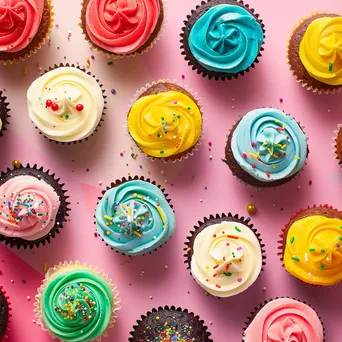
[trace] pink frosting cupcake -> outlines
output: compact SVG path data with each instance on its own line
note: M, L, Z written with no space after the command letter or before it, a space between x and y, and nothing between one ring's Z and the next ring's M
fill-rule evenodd
M127 56L133 56L144 53L156 42L159 37L164 20L164 8L162 0L119 0L115 2L109 2L105 0L84 0L82 5L81 20L81 26L87 41L96 49L108 56L113 58Z
M270 342L277 341L320 342L324 342L324 329L320 319L315 311L311 307L304 303L290 298L278 298L261 305L249 318L249 322L244 334L243 342L256 342L254 341Z

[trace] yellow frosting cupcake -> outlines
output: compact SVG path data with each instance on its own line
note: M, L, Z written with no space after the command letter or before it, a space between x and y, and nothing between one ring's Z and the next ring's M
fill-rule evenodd
M181 87L171 83L161 82L151 86L145 91L139 97L132 106L128 115L128 129L131 136L143 152L151 157L175 160L182 156L186 156L193 151L201 136L202 128L202 115L201 110L195 98Z
M290 274L304 282L309 284L323 286L331 286L336 284L342 280L342 214L337 210L330 207L319 207L306 209L294 217L286 228L284 236L283 259L284 265L286 269Z

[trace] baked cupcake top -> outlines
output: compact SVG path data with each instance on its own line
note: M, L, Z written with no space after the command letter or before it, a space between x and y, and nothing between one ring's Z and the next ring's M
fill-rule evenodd
M69 142L78 141L87 138L94 132L100 121L104 108L104 99L102 90L96 79L85 72L75 67L64 66L60 66L44 74L33 82L28 90L27 94L29 117L41 132L51 140L62 142Z
M193 252L191 260L191 273L197 283L209 293L215 296L222 297L229 297L240 293L244 291L252 285L260 274L262 267L262 253L260 243L254 232L247 226L238 222L223 221L218 224L213 224L206 227L196 235L193 247Z
M230 4L222 4L212 5L209 3L202 6L210 7L205 12L199 9L203 13L196 21L192 27L188 38L189 48L194 58L207 70L223 73L235 74L240 72L249 68L256 59L259 54L264 38L262 26L254 16L244 8L238 5Z
M305 163L308 151L307 139L299 124L291 117L280 110L272 108L262 108L248 112L238 123L232 135L231 147L234 158L241 168L246 172L258 180L264 182L270 182L291 177L301 170Z
M342 43L342 16L323 16L312 21L307 28L300 44L299 51L300 60L310 75L310 76L323 83L334 86L342 85L342 53L341 49Z
M4 293L3 291L2 293L2 286L0 286L0 340L4 337L7 328L9 315L9 309L6 297Z
M306 283L317 285L328 286L336 284L342 280L342 215L336 209L324 209L320 207L305 210L292 220L286 230L286 239L284 249L284 264L287 271L292 275Z
M200 138L202 130L202 116L200 108L193 98L186 91L182 92L180 87L165 83L163 92L151 92L138 98L132 106L128 115L128 129L130 134L143 152L150 156L158 158L166 158L178 155L191 149L197 143ZM166 90L168 86L171 90Z
M280 298L271 301L261 308L247 328L245 332L244 342L253 342L257 341L270 342L278 341L315 342L323 342L324 338L323 327L321 322L315 311L309 306L296 300L288 298Z
M0 52L6 52L15 53L27 47L37 33L39 28L42 17L44 6L44 0L0 0Z
M141 48L149 39L157 26L158 21L161 13L161 7L160 0L121 0L117 1L97 0L89 0L86 9L86 29L90 39L99 47L112 53L124 55L135 52Z
M102 335L110 324L113 310L113 295L111 287L104 278L97 273L87 268L79 268L75 266L63 269L57 272L47 279L42 293L40 302L42 317L46 328L56 337L64 341L76 342L91 341Z
M16 238L20 238L29 241L33 241L43 237L49 233L56 223L56 218L60 205L60 199L53 187L43 180L32 176L25 175L23 176L16 176L3 183L0 187L0 234L7 237Z
M164 194L158 187L146 181L136 180L131 180L110 189L105 192L96 209L96 227L99 234L106 243L117 251L130 255L140 255L150 252L164 244L174 233L176 224L175 215Z
M129 342L171 341L198 342L213 342L209 337L211 334L207 331L207 327L204 326L204 322L197 316L192 313L190 313L186 310L177 309L174 307L164 307L166 308L159 307L158 310L154 309L145 316L142 316L142 320L137 322L137 326L133 327L136 329L130 334L134 337L129 338Z

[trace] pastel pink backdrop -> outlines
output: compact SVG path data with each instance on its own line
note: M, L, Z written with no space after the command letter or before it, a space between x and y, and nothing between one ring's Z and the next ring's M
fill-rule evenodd
M122 302L119 320L105 341L127 341L131 328L140 315L153 308L166 304L179 306L192 310L206 321L215 342L240 342L245 319L256 304L277 296L291 296L311 303L321 315L326 327L327 342L340 342L340 327L337 318L342 306L340 287L315 289L305 287L288 275L281 266L277 253L277 241L280 230L294 211L307 205L326 203L341 208L341 171L333 157L331 144L333 131L341 119L341 95L319 96L302 89L295 81L288 69L285 57L287 40L293 26L301 18L316 10L338 12L340 8L335 0L288 1L251 0L250 5L254 7L264 20L267 32L265 51L259 65L243 78L229 82L210 81L199 76L189 68L180 53L179 35L183 20L199 0L168 0L168 22L163 36L154 49L144 56L133 59L114 61L113 65L107 65L107 59L89 49L77 25L80 11L79 0L54 0L56 16L50 47L46 46L27 63L13 66L12 71L2 65L0 69L0 88L4 88L12 109L9 130L0 141L0 169L5 170L15 158L24 163L36 163L52 170L65 182L71 197L71 221L65 225L60 235L47 246L32 250L10 250L0 245L0 284L5 287L12 299L13 314L9 342L43 342L52 340L33 321L33 296L43 277L43 262L51 266L61 261L79 260L88 262L105 270L119 286ZM267 249L267 264L262 275L250 289L241 295L225 300L205 296L204 291L196 285L183 264L183 244L189 231L198 220L211 214L230 212L246 216L246 204L254 202L259 210L252 220L261 233ZM310 157L304 172L299 179L279 189L259 192L248 189L234 178L221 160L224 155L225 136L234 122L247 111L262 106L278 107L291 114L304 124L310 142ZM141 155L135 160L130 157L132 143L125 133L123 126L130 100L135 91L147 83L162 78L175 79L197 91L202 98L206 116L204 140L199 152L187 161L173 165L150 162ZM129 258L118 255L94 237L94 211L101 189L115 179L127 176L129 172L150 177L166 187L171 196L177 215L177 233L159 252L143 257ZM39 67L46 68L55 63L79 63L82 67L91 55L95 56L89 68L103 83L108 95L108 108L104 127L86 143L69 146L56 145L43 138L30 122L27 113L25 92L29 85L39 74ZM111 95L111 88L116 88L117 95ZM208 142L212 142L212 152L209 151ZM124 158L119 156L125 150Z

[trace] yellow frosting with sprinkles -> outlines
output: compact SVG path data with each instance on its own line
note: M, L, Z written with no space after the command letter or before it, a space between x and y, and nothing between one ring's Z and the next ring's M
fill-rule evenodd
M138 99L133 105L128 115L128 129L130 134L143 152L151 156L158 158L170 157L179 154L188 150L195 146L201 136L202 126L202 114L197 104L188 95L175 91L168 91L153 95L145 96Z
M342 85L342 17L324 17L314 20L308 27L300 45L300 59L306 69L312 77L326 84L335 86Z
M287 271L292 275L306 283L317 285L328 286L336 284L342 280L342 219L330 218L316 215L300 219L291 226L288 231L284 256L284 264Z

